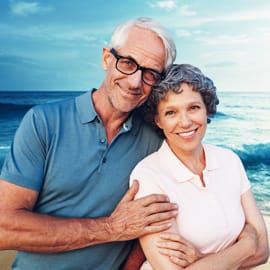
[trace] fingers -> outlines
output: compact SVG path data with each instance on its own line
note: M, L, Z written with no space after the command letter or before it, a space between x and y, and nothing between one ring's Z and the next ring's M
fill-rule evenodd
M146 207L154 203L170 202L169 201L169 200L168 196L161 194L150 194L152 195L148 195L137 200L142 204L142 205Z
M157 245L161 248L159 248L159 253L163 255L168 256L171 261L176 264L182 267L185 267L191 263L190 260L189 256L183 251L180 250L182 249L177 250L177 249L168 249L161 245ZM174 247L176 248L176 246Z
M184 259L178 257L172 256L170 256L170 259L173 263L182 267L186 267L187 266L191 264L189 263Z
M165 232L161 234L160 233L160 238L164 240L171 241L179 242L184 243L188 243L187 240L186 240L178 234L175 233Z
M111 234L115 236L117 240L128 240L140 237L149 233L154 233L166 230L171 226L171 220L177 216L178 212L178 205L171 203L166 195L153 194L139 199L133 200L138 191L139 187L139 182L135 179L132 185L109 217L108 222Z
M162 222L162 223L160 222L154 225L149 225L144 228L144 233L140 236L143 236L147 234L149 234L161 232L165 230L168 230L172 225L172 223L168 221L166 222Z
M175 263L183 267L189 265L194 262L196 261L195 257L190 255L190 254L185 252L185 251L169 249L161 248L159 250L160 255L161 254L167 256Z
M137 193L139 189L139 184L138 180L134 180L131 186L124 196L120 202L121 204L121 202L125 202L134 200L135 196Z
M188 253L190 247L187 243L183 242L181 242L181 238L179 238L179 241L158 241L158 247L163 249L166 250L166 254L172 256L173 256L177 253L175 252Z
M157 243L160 253L169 257L170 257L171 262L172 261L180 266L184 267L194 262L200 258L201 256L200 252L188 241L180 236L180 235L173 233L163 233L159 236L161 240Z
M139 199L138 199L142 204L143 206L147 206L154 203L161 202L169 202L169 200L168 196L161 194L152 194ZM131 186L122 199L121 202L124 202L134 200L136 194L138 193L139 189L139 181L135 179L132 184Z

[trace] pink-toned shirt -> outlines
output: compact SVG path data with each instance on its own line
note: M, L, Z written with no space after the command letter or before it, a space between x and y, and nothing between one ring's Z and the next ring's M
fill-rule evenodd
M206 166L203 172L203 176L206 186L203 188L200 178L189 170L174 154L165 140L160 149L144 159L134 168L130 178L130 185L135 178L140 181L140 187L137 198L154 193L158 193L167 194L172 202L176 202L179 207L179 214L177 218L177 223L180 234L185 238L190 241L203 253L216 252L234 243L242 229L245 222L245 218L241 203L241 195L251 187L242 164L238 156L230 150L212 145L208 144L203 144L206 160Z

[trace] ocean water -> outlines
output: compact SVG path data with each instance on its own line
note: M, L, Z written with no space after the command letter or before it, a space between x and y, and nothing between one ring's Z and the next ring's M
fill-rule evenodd
M263 214L270 215L270 104L270 92L256 92L252 93L244 92L221 92L218 94L220 101L218 108L218 112L209 125L205 139L205 142L211 143L229 148L235 152L240 156L252 185L252 189L256 199ZM78 91L70 92L61 91L53 92L48 91L44 92L0 92L0 168L1 169L6 155L10 147L15 132L22 117L28 109L37 104L57 101L70 98L83 93Z

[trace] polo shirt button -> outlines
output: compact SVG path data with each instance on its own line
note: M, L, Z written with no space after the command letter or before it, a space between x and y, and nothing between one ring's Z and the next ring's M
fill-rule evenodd
M101 138L100 141L101 143L105 143L106 141L106 139L105 138Z

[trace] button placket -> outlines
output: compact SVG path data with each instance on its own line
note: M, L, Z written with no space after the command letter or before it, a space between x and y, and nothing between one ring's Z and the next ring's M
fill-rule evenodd
M99 146L100 150L99 161L99 172L101 169L103 164L106 163L107 159L106 157L108 149L107 148L107 140L106 133L101 121L98 119L97 123L96 121L97 127L97 133Z

